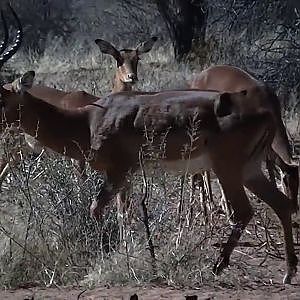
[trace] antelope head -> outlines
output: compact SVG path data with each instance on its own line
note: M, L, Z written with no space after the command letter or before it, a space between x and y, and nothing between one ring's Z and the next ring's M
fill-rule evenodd
M116 61L117 65L117 69L115 77L114 92L125 90L131 90L132 87L138 80L137 70L138 62L140 59L140 55L141 55L150 51L157 40L157 37L153 37L148 40L137 45L137 47L133 49L124 49L118 50L110 43L104 40L100 39L96 39L95 42L99 47L102 53L111 55ZM123 87L117 87L118 82L115 81L119 81L119 83L123 84Z
M9 90L1 86L0 87L0 105L1 111L2 123L7 123L5 124L10 125L20 120L20 113L22 105L26 98L24 95L25 92L32 87L33 82L35 74L35 71L29 71L24 74L13 82Z
M273 115L272 108L270 105L270 100L271 94L270 89L266 86L254 86L247 89L239 92L231 93L226 92L221 94L219 98L215 103L214 109L217 117L224 117L233 114L242 116L247 115L255 114L260 111L266 110L271 112Z

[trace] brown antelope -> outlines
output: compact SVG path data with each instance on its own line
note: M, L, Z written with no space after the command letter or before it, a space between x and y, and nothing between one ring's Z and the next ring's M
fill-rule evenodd
M151 37L150 39L137 45L137 47L132 49L126 49L118 50L108 42L100 39L95 40L95 42L103 53L108 54L114 57L117 63L116 73L114 78L112 92L131 91L134 84L138 81L137 71L138 61L140 60L140 56L150 51L157 40L157 37ZM28 92L34 96L46 102L61 108L70 109L81 107L93 103L100 98L82 91L67 92L44 86L33 86ZM10 7L18 26L18 33L15 40L15 45L5 54L10 57L17 51L17 49L20 47L23 35L20 21L14 10ZM2 157L0 160L0 189L4 179L7 176L9 168L9 164L6 158ZM5 38L0 47L0 54L6 49L8 40L8 31L6 22L2 10L1 15L3 23ZM30 147L35 152L40 152L42 148L34 138L25 135L25 139ZM84 161L79 161L79 169L82 174L84 167ZM19 155L13 155L15 163L19 160ZM7 89L11 89L11 85L6 83L5 88ZM0 60L0 70L2 66Z
M293 201L293 211L297 212L299 208L297 197L298 197L299 181L299 173L297 165L292 164L292 153L285 127L282 120L280 103L278 98L274 92L272 95L269 105L276 122L276 133L272 145L273 150L266 160L267 166L272 180L275 185L275 178L272 171L275 162L284 174L283 182L285 191L287 195ZM222 92L239 92L246 89L263 85L263 83L257 80L251 75L239 68L227 65L216 65L208 68L197 75L194 78L189 84L192 89L209 90L214 90Z
M61 109L31 95L27 91L32 86L34 72L30 71L12 83L12 89L8 90L0 86L0 103L3 123L19 125L26 133L33 136L43 145L63 154L78 160L83 160L87 157L92 168L104 172L106 176L105 184L91 207L91 214L100 215L105 206L124 185L128 171L135 171L141 168L140 154L146 141L145 131L150 130L155 132L154 146L160 147L162 141L160 137L164 137L165 154L161 157L161 165L168 170L178 173L198 173L204 170L212 169L220 181L226 197L234 211L234 224L230 237L222 249L220 256L214 268L216 274L220 273L229 263L230 256L246 226L253 216L253 211L244 188L246 187L272 208L278 216L283 229L285 244L287 271L283 283L290 283L297 270L297 258L294 251L291 220L292 202L269 181L262 172L261 165L271 147L276 130L274 116L269 104L272 91L264 86L259 86L237 93L225 93L191 90L156 92L123 92L110 95L88 106L71 110ZM197 137L196 142L188 158L182 156L182 150L191 143L189 133L192 119L197 121ZM147 161L143 166L147 168Z
M99 47L102 53L111 55L115 59L117 63L117 70L114 78L113 83L112 93L124 91L131 91L133 86L138 80L137 72L138 62L140 59L140 55L149 52L152 48L154 44L157 40L157 37L151 37L150 39L144 42L139 44L135 49L125 49L117 50L113 45L108 42L101 39L96 39L95 42Z

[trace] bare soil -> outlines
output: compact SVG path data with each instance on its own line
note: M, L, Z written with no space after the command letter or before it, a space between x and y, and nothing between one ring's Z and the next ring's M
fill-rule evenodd
M145 300L172 299L176 300L185 299L185 296L197 295L199 299L205 300L212 299L271 299L275 300L290 299L300 299L300 283L290 286L286 286L276 283L277 284L248 287L236 289L231 289L227 287L210 287L204 286L198 289L178 289L169 287L147 286L105 287L100 287L90 290L78 287L73 288L69 287L59 288L43 288L21 289L16 290L0 291L0 300L38 300L51 299L59 300L68 299L105 300L114 299L125 300L130 299L130 296L137 294L139 299Z
M243 276L243 280L234 284L225 283L224 278L237 276L238 271L234 265L234 259L229 267L220 277L216 277L215 281L209 285L205 285L194 288L179 288L163 285L137 285L115 286L100 286L90 289L78 286L74 287L45 288L39 287L30 287L26 289L4 290L0 291L0 300L62 300L66 299L105 300L115 299L118 300L129 300L132 295L137 294L139 300L148 300L171 299L176 300L185 299L185 296L189 296L194 295L198 296L198 300L219 299L265 299L280 300L284 299L293 300L300 299L300 273L295 277L292 285L283 285L281 282L284 274L285 264L284 260L269 257L262 263L262 257L248 258L247 270L257 274L263 273L266 280L253 280L245 281L247 275Z

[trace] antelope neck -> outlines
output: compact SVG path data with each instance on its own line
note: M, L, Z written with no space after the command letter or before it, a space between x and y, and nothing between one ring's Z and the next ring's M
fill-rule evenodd
M72 110L66 110L60 109L34 97L27 93L24 96L24 101L20 107L20 124L24 131L41 142L46 146L51 148L57 152L61 153L76 159L82 159L82 155L90 148L90 134L88 120L88 108L80 108Z
M126 91L132 91L132 85L134 84L130 83L125 83L119 79L117 75L116 75L114 79L113 84L112 93L114 93Z

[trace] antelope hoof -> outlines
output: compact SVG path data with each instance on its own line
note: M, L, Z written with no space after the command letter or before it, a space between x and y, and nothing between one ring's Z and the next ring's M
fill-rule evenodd
M213 272L215 275L219 275L223 270L224 268L228 267L229 263L229 259L228 259L224 257L220 257L214 266L213 271Z

